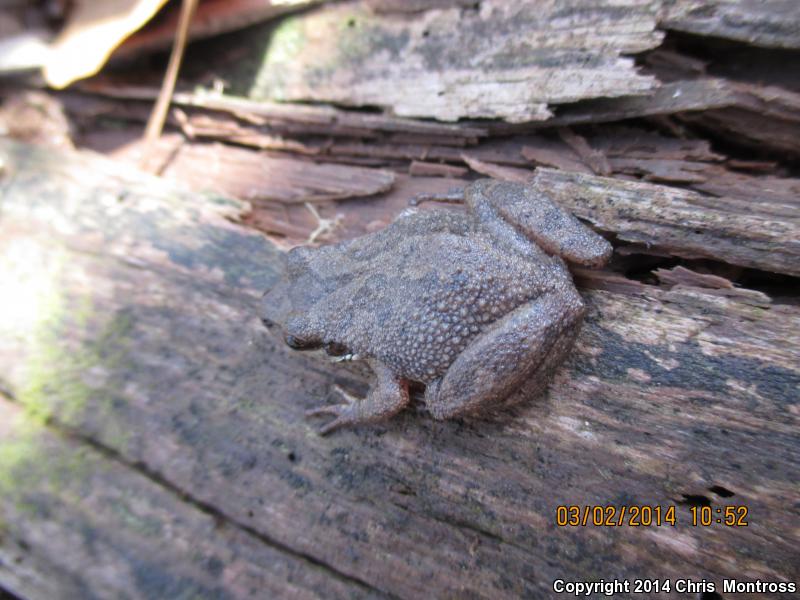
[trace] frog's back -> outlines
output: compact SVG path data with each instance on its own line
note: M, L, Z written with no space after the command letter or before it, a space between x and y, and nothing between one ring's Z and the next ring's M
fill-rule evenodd
M376 357L404 377L426 383L441 375L471 340L492 323L521 305L538 297L564 278L566 271L562 262L556 259L534 262L498 246L491 237L473 230L470 221L453 212L454 217L421 219L420 227L414 227L417 215L396 223L374 236L389 232L379 239L357 245L351 244L340 248L352 268L346 283L330 296L327 308L330 317L326 321L335 324L328 333L329 338L344 344L358 354Z

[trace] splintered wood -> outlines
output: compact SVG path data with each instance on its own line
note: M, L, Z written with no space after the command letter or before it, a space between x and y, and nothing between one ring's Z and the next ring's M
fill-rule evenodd
M390 109L394 114L452 121L462 118L499 118L513 122L547 119L552 113L549 106L587 98L647 93L657 86L654 78L637 73L631 58L623 57L656 47L663 36L656 28L657 5L649 0L635 0L622 6L610 1L564 5L556 1L512 3L491 0L480 3L478 9L452 8L426 11L412 20L393 14L378 14L351 3L286 19L276 27L251 93L253 98L299 101L321 101L353 106L377 106Z

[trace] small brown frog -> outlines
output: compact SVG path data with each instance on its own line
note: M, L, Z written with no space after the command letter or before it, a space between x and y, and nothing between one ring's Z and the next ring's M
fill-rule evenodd
M549 378L569 350L579 330L585 308L563 260L586 266L603 266L612 254L611 245L553 202L533 184L480 180L468 186L461 197L468 211L409 209L383 230L353 240L319 248L297 247L287 253L284 276L263 298L263 321L268 328L280 328L287 344L294 349L322 349L342 360L366 359L377 378L363 400L336 388L346 402L310 410L307 415L334 415L320 431L324 434L342 425L366 423L390 417L407 405L409 381L425 383L424 403L435 419L445 419L475 412L542 391Z

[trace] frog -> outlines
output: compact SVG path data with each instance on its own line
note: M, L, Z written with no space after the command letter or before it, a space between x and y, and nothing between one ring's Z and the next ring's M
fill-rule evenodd
M319 430L324 435L338 428L382 421L402 411L410 402L409 386L424 385L423 404L434 419L441 420L473 415L541 393L574 344L587 308L576 288L567 264L595 268L605 266L613 252L612 244L559 205L537 183L479 179L450 194L420 198L383 229L353 239L319 247L298 246L285 253L282 276L262 297L261 320L293 350L321 350L337 361L364 361L375 375L365 397L358 397L336 385L332 387L343 401L307 410L306 417L329 417ZM420 206L431 200L442 200L462 206Z

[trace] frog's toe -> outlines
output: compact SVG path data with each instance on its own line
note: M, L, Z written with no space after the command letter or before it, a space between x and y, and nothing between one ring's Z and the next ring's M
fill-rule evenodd
M305 417L311 417L327 415L338 415L337 407L341 405L325 405L327 406L322 406L311 409L305 411Z
M321 427L318 431L323 435L328 433L339 427L359 422L355 409L359 400L344 390L339 385L334 385L332 389L346 399L346 403L327 405L305 411L305 416L308 417L332 415L337 417Z
M408 389L408 382L398 377L386 366L373 360L370 365L377 376L377 383L373 385L365 398L360 398L352 395L335 384L332 389L344 399L344 403L328 405L306 411L306 416L333 415L334 419L320 428L320 434L326 434L342 426L359 424L378 421L390 417L407 405L409 400Z
M352 417L352 405L348 404L336 404L323 406L308 410L304 413L306 417L324 416L331 415L337 417L319 428L319 433L324 435L342 426L350 424L356 421Z
M351 423L346 419L341 418L343 417L339 417L335 419L320 427L319 427L318 431L320 435L325 435L333 431L338 428Z

